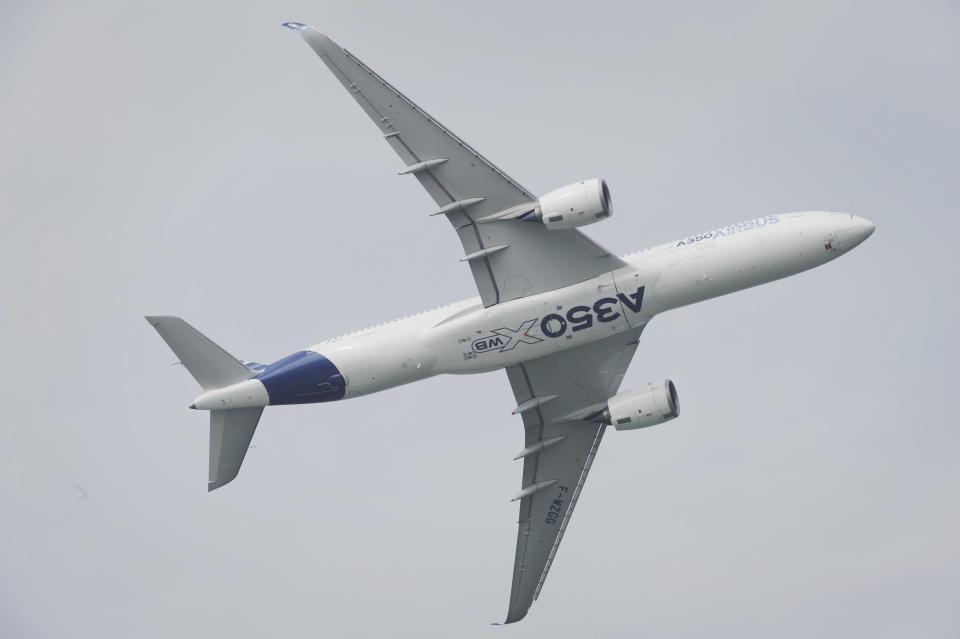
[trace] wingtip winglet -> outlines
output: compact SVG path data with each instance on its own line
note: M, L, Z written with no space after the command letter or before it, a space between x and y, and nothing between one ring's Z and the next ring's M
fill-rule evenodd
M289 22L282 23L282 26L295 31L300 31L310 26L303 23L291 21L287 21Z

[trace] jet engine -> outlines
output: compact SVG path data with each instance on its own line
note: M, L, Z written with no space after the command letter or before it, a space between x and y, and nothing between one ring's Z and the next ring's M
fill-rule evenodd
M658 383L649 383L647 387L628 390L617 394L608 400L607 406L595 420L614 425L617 430L627 430L643 428L659 424L677 417L679 413L679 406L677 392L673 382L668 379Z
M612 202L609 190L605 181L601 179L589 179L557 189L541 197L533 211L521 218L525 221L541 222L550 230L564 230L586 225L606 218L612 215Z

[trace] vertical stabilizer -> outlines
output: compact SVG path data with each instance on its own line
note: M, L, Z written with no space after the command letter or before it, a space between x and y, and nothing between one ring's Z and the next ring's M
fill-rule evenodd
M232 481L238 473L255 431L263 409L261 407L221 410L210 411L210 447L208 492L218 488Z

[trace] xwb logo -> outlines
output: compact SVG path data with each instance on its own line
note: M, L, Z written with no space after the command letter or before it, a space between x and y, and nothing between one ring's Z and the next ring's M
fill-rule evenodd
M523 343L530 344L541 342L541 338L526 334L536 323L537 318L524 321L516 330L504 327L491 331L492 335L477 339L472 342L472 350L476 353L481 353L493 351L504 352L512 350L518 345Z

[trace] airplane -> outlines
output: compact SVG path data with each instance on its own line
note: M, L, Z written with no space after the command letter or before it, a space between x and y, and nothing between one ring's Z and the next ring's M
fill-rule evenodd
M505 370L517 402L513 411L523 422L522 483L512 501L519 501L519 525L506 624L522 620L541 591L608 425L625 432L672 421L680 413L676 385L668 378L629 390L618 389L649 320L663 312L796 274L831 261L856 247L875 231L873 222L845 212L812 211L767 215L715 228L618 258L578 229L612 217L611 193L604 179L585 179L537 197L330 38L304 23L286 22L309 45L372 120L404 165L399 174L414 176L438 206L431 214L448 219L457 233L480 296L317 343L269 364L237 360L180 318L169 316L146 317L204 391L188 407L210 411L209 491L231 482L237 475L265 406L332 402L362 396L442 374L473 374Z

